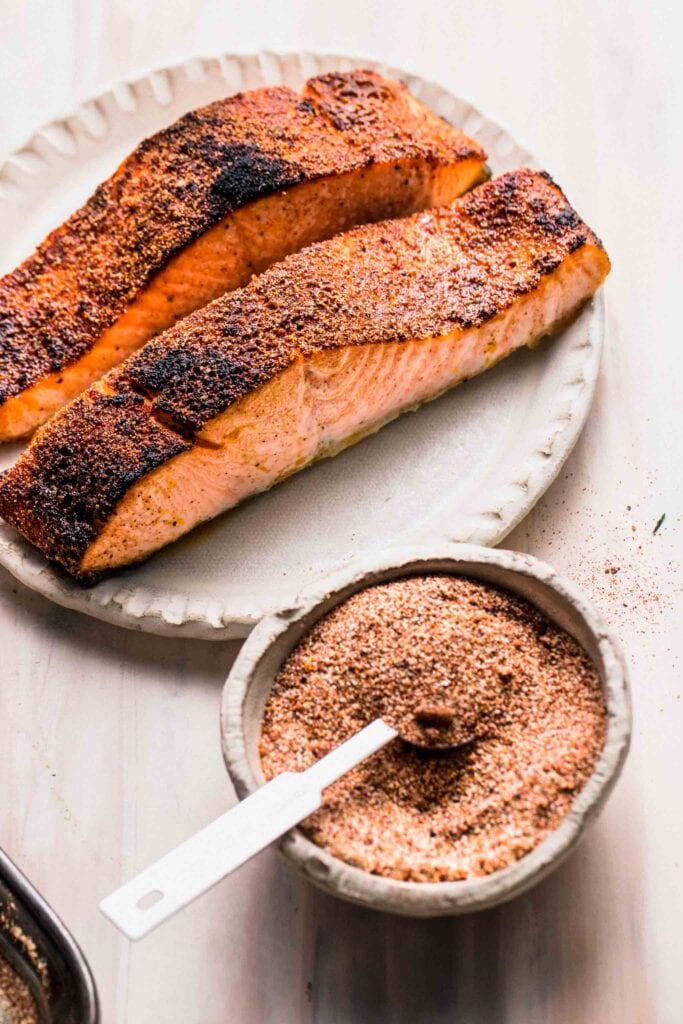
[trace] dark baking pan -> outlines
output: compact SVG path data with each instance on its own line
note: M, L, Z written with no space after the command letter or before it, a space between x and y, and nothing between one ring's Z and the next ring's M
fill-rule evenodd
M0 848L0 953L28 986L38 1005L41 1024L97 1024L99 1017L97 993L89 966L77 944L55 913L6 854Z

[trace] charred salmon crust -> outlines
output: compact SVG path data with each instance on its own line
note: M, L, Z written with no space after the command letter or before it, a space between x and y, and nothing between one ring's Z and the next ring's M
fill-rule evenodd
M149 338L224 291L243 285L253 273L294 249L359 223L399 215L454 199L481 178L486 154L479 146L413 99L404 87L368 70L311 78L299 96L286 87L266 88L221 100L190 113L142 143L67 221L51 233L24 263L0 280L0 440L25 434ZM355 190L332 197L320 216L309 225L299 213L293 218L303 234L283 229L276 233L260 223L254 204L267 196L358 174ZM207 267L206 252L193 268L195 281L205 271L196 295L178 296L177 280L168 281L153 311L143 309L133 324L122 319L171 261L224 221L225 230L210 252L215 265ZM107 351L75 377L61 373L85 358L104 336L108 338ZM367 178L381 166L397 173L377 184L378 198L368 193ZM46 399L32 392L29 411L17 399L46 381ZM254 210L253 224L225 220L245 207ZM126 323L125 337L105 335L119 323ZM256 256L239 250L248 235ZM1 406L15 399L4 419ZM185 274L180 287L193 292ZM448 168L464 168L449 178Z
M603 246L580 219L549 175L523 170L506 174L474 190L452 207L353 231L288 258L245 288L200 310L152 341L107 379L112 387L136 389L150 397L154 412L166 417L183 431L199 431L209 420L287 367L297 356L307 357L321 348L402 341L422 337L438 337L458 329L477 328L514 302L517 297L532 290L569 255L588 242Z
M93 582L100 572L139 560L195 525L315 459L334 451L497 361L518 346L535 342L592 295L609 271L609 260L601 244L548 176L524 168L481 185L451 206L401 219L362 227L289 257L239 291L222 297L153 340L40 429L27 451L0 481L0 514L43 552L83 582ZM243 479L235 488L225 476L225 459ZM104 552L116 527L115 554ZM218 487L205 501L200 492Z
M54 550L54 540L59 537L60 560L69 565L69 553L85 550L120 499L139 476L190 447L190 442L156 421L143 398L134 393L100 394L97 402L79 398L69 406L68 415L58 414L51 423L50 457L39 459L41 470L36 476L32 471L32 459L23 460L2 477L2 490L12 521L23 534L35 537L36 547Z

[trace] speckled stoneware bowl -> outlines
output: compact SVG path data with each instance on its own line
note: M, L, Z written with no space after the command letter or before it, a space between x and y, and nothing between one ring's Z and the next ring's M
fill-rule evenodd
M608 710L606 745L591 777L556 830L544 842L513 865L481 878L454 882L426 883L402 882L374 875L339 860L309 840L298 828L290 831L281 842L281 850L315 885L336 896L383 911L422 917L462 913L487 908L515 897L542 879L568 854L603 805L620 772L628 750L631 728L630 700L625 665L600 616L578 590L547 565L525 554L466 545L448 545L438 549L400 548L355 565L309 589L293 607L263 620L250 634L226 682L222 706L222 738L225 761L239 797L243 798L264 783L258 752L263 708L277 671L296 643L318 619L352 594L368 586L408 575L434 572L460 574L501 586L529 600L580 642L592 658L600 674Z

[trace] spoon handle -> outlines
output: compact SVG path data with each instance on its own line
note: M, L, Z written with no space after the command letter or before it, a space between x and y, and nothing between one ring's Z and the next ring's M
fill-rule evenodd
M321 806L322 790L395 737L396 731L379 719L363 729L303 773L285 772L278 776L132 879L100 903L100 910L130 939L138 939L163 922L288 831Z

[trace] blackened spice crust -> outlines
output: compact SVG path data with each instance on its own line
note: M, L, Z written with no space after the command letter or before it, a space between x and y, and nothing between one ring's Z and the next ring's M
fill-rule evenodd
M357 229L288 257L239 291L222 297L155 339L127 361L117 373L118 387L137 386L154 393L154 406L184 426L196 431L240 398L288 367L295 359L328 348L436 337L481 325L533 290L578 247L591 243L601 248L601 243L583 223L558 188L536 172L522 168L483 184L449 207Z
M483 159L482 148L410 98L404 87L367 70L310 79L300 96L285 87L266 88L224 99L190 113L142 143L65 223L56 229L20 267L0 280L0 403L81 357L118 318L157 272L176 254L236 208L269 194L332 174L342 174L382 161L421 159L446 164L473 157Z
M50 558L58 561L73 573L79 574L81 554L98 533L120 499L138 478L191 446L189 441L150 415L150 404L144 397L133 392L108 394L98 391L98 401L79 399L51 421L49 435L42 429L17 465L2 477L1 491L4 514ZM82 583L95 582L95 577L81 574Z

